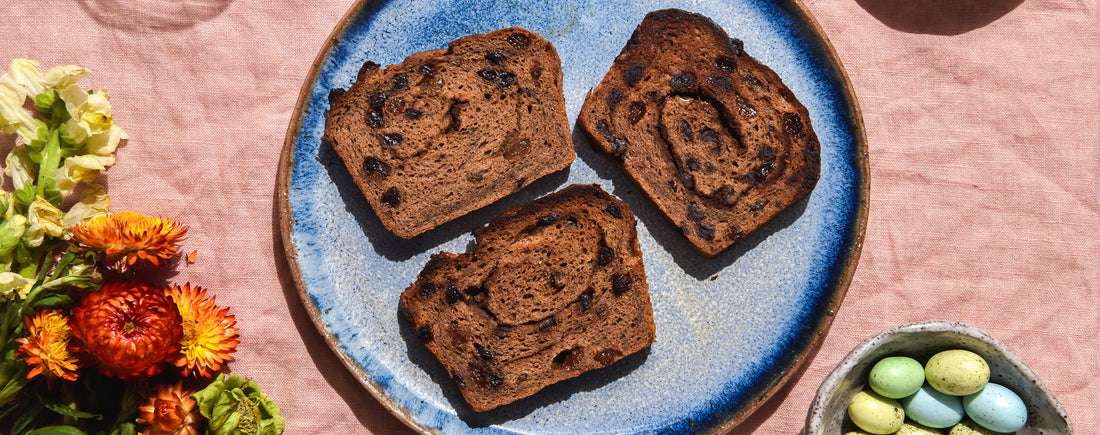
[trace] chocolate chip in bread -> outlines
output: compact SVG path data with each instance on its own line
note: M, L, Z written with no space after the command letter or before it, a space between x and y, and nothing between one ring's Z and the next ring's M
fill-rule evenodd
M578 122L600 150L610 156L634 180L672 223L678 226L696 251L709 258L717 255L812 192L820 175L819 146L808 112L774 72L745 52L742 41L730 38L723 29L704 15L673 9L650 12L637 27L599 85L585 99Z
M361 67L356 82L346 91L332 90L323 140L331 144L384 226L399 237L410 238L493 202L571 164L575 156L564 103L560 58L552 44L530 31L515 27L464 37L449 43L447 48L413 54L399 64L383 67L368 61Z
M475 231L476 248L463 254L435 253L415 281L400 296L399 310L413 325L416 336L441 362L473 410L486 411L532 395L547 386L611 364L650 345L655 340L655 327L634 217L628 206L595 185L575 185L512 209Z

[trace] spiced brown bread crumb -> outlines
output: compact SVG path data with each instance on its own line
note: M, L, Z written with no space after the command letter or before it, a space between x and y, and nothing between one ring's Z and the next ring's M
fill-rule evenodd
M578 120L597 147L616 161L668 218L677 225L697 252L707 257L714 257L813 191L819 176L819 144L807 111L773 71L746 53L740 40L730 38L721 27L702 15L674 9L650 12L633 33L600 84L587 96Z
M594 185L576 185L508 211L474 232L477 247L465 254L435 253L413 284L401 294L399 306L402 314L413 323L418 339L439 359L474 411L485 411L527 397L552 384L611 364L650 345L655 340L655 328L634 216L627 205Z
M400 64L383 67L368 61L362 66L355 83L347 91L335 90L330 94L330 105L323 140L331 144L384 226L401 238L410 238L513 193L541 177L568 167L575 157L564 103L561 63L553 44L522 28L508 28L485 34L466 36L450 43L447 48L412 54Z

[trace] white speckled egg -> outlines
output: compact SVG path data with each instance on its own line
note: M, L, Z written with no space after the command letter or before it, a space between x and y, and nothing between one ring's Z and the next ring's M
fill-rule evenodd
M909 422L905 422L899 430L894 435L944 435L941 431L914 423Z
M902 356L890 356L882 359L876 363L870 371L868 383L872 390L885 397L895 399L900 399L913 394L925 383L925 371L922 365L915 359Z
M925 366L925 375L927 383L940 392L951 395L962 396L975 393L981 390L989 380L990 374L989 366L981 356L971 351L960 349L955 349L940 352L931 357Z
M1027 411L1026 406L1021 398L1011 390L1001 385L994 383L988 383L980 392L965 396L962 400L965 411L972 420L982 426L993 431L1010 433L1022 428L1027 422Z
M899 430L904 420L904 411L896 400L883 397L872 391L865 390L856 394L850 402L847 413L852 422L861 429L872 434L891 434Z

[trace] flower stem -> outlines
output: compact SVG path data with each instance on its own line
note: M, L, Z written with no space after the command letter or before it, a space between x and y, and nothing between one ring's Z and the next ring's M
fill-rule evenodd
M60 163L61 157L59 134L59 130L55 128L50 128L47 141L42 152L43 156L43 160L39 168L36 194L45 198L46 178L53 177Z
M24 366L14 375L10 378L5 386L0 391L0 406L5 405L16 397L22 388L28 384L30 380L26 377L29 370L29 366Z

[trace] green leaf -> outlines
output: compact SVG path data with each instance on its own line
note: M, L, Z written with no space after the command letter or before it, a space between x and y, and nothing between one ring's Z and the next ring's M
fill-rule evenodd
M14 252L16 261L26 267L30 267L35 271L37 268L37 261L34 255L24 241L21 241L16 247Z
M34 183L26 182L22 188L15 191L15 196L19 210L27 210L36 197L35 188Z
M57 129L59 133L59 139L61 142L63 144L71 146L75 145L76 141L69 130L68 124L62 124L58 125Z
M10 414L15 411L19 408L19 403L11 403L0 408L0 421L4 421L5 418Z
M137 435L136 426L132 423L126 422L118 425L110 434L113 435Z
M43 160L43 155L41 149L44 142L39 146L35 147L35 142L33 142L28 146L26 147L28 155L32 162L36 164L41 164Z
M56 207L61 207L63 200L64 199L60 190L57 186L57 182L55 178L51 177L39 181L41 190L43 191L43 197L49 202Z
M69 426L47 426L27 432L27 435L86 435L85 432L75 427Z
M57 99L57 94L55 89L46 89L45 91L35 96L35 109L44 117L49 116L53 105Z
M56 294L43 297L34 303L34 308L51 307L57 307L71 304L73 302L73 298L67 295L61 294Z
M37 407L32 403L30 407L22 412L12 425L11 434L16 435L25 433L28 427L44 408L39 403Z
M80 411L68 406L51 403L39 396L38 397L40 402L48 409L58 414L78 418L89 418L98 420L102 420L102 416L103 415Z

